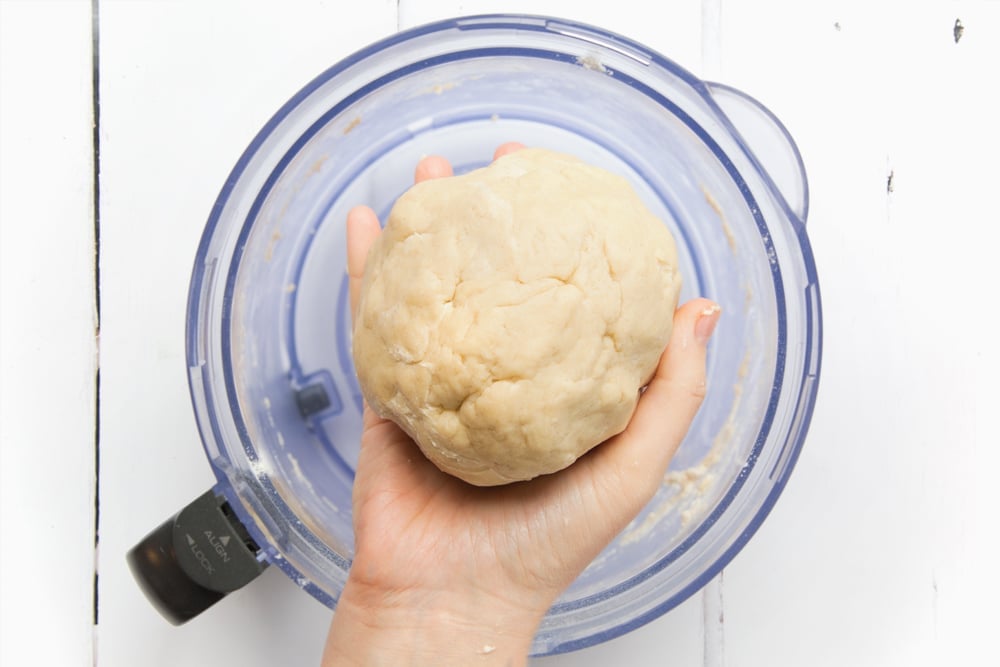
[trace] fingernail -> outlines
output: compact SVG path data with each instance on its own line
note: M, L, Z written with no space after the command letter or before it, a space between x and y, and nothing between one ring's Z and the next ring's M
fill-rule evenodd
M701 345L706 345L713 333L719 319L721 312L721 307L717 304L713 304L701 311L695 324L694 331L695 337Z

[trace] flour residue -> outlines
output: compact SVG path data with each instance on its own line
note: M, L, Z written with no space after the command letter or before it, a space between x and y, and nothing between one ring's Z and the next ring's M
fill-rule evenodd
M737 254L737 244L735 236L727 220L722 208L706 187L702 184L701 189L702 193L707 203L718 216L721 222L723 233L727 241L728 246L733 254Z
M576 58L577 64L589 70L607 74L610 72L601 61L598 55L594 54L587 54Z
M443 93L456 87L458 85L454 82L447 82L449 83L437 84L432 87L432 90L435 95L440 95Z
M355 128L359 126L362 121L362 116L355 116L346 126L343 131L343 135L347 135L352 132Z
M318 174L322 169L329 156L324 154L325 155L321 155L317 160L316 159L306 172L307 176ZM356 122L360 122L360 119L356 119ZM345 135L348 131L350 130L345 130Z
M272 232L264 251L264 258L266 262L270 262L273 258L276 246L282 237L280 230L276 227Z

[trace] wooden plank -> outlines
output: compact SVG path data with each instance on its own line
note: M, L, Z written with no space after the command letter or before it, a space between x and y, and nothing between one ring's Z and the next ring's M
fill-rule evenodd
M982 77L1000 61L998 6L985 3L923 5L766 2L723 7L723 77L771 105L798 139L810 174L812 205L808 227L819 265L825 314L825 354L819 401L809 439L786 492L762 530L726 571L726 648L728 665L909 665L976 664L992 653L991 602L1000 592L995 565L986 561L997 551L995 510L1000 498L991 478L998 465L996 429L986 422L986 404L996 404L997 353L983 305L994 302L985 281L997 234L990 161L1000 148L1000 135L993 128L1000 107ZM966 29L957 44L953 30L958 18Z
M125 566L124 553L150 530L215 482L200 444L189 399L184 354L185 303L194 254L212 204L232 166L258 130L287 99L320 72L357 49L394 32L396 24L395 2L342 4L313 1L276 6L269 2L100 3L101 82L102 386L100 618L98 645L99 665L318 664L331 613L273 568L251 587L237 593L181 629L170 626L146 602Z
M0 571L0 665L91 665L94 553L96 343L92 164L91 25L89 3L58 3L0 2L0 233L0 491L1 530Z

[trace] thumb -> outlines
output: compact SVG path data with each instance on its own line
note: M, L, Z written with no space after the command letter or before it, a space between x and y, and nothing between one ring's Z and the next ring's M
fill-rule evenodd
M597 453L610 459L606 465L617 471L623 496L629 499L637 512L652 496L661 483L669 463L685 436L706 394L706 358L707 344L721 313L720 306L707 299L694 299L675 312L673 331L670 342L661 357L653 378L640 398L635 412L626 430L597 449Z

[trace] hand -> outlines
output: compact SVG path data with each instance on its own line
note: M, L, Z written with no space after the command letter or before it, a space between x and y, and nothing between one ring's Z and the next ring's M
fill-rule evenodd
M475 487L438 470L399 427L365 407L359 459L353 490L355 556L348 580L336 608L324 656L324 665L461 665L524 664L537 626L557 597L652 498L705 395L705 348L721 311L711 300L695 299L676 310L672 337L627 429L589 452L567 469L535 480L498 487ZM372 209L358 206L348 216L348 264L352 312L356 307L366 257L381 228ZM451 165L441 157L428 157L417 164L415 181L452 175ZM494 158L523 147L518 143L500 146Z

